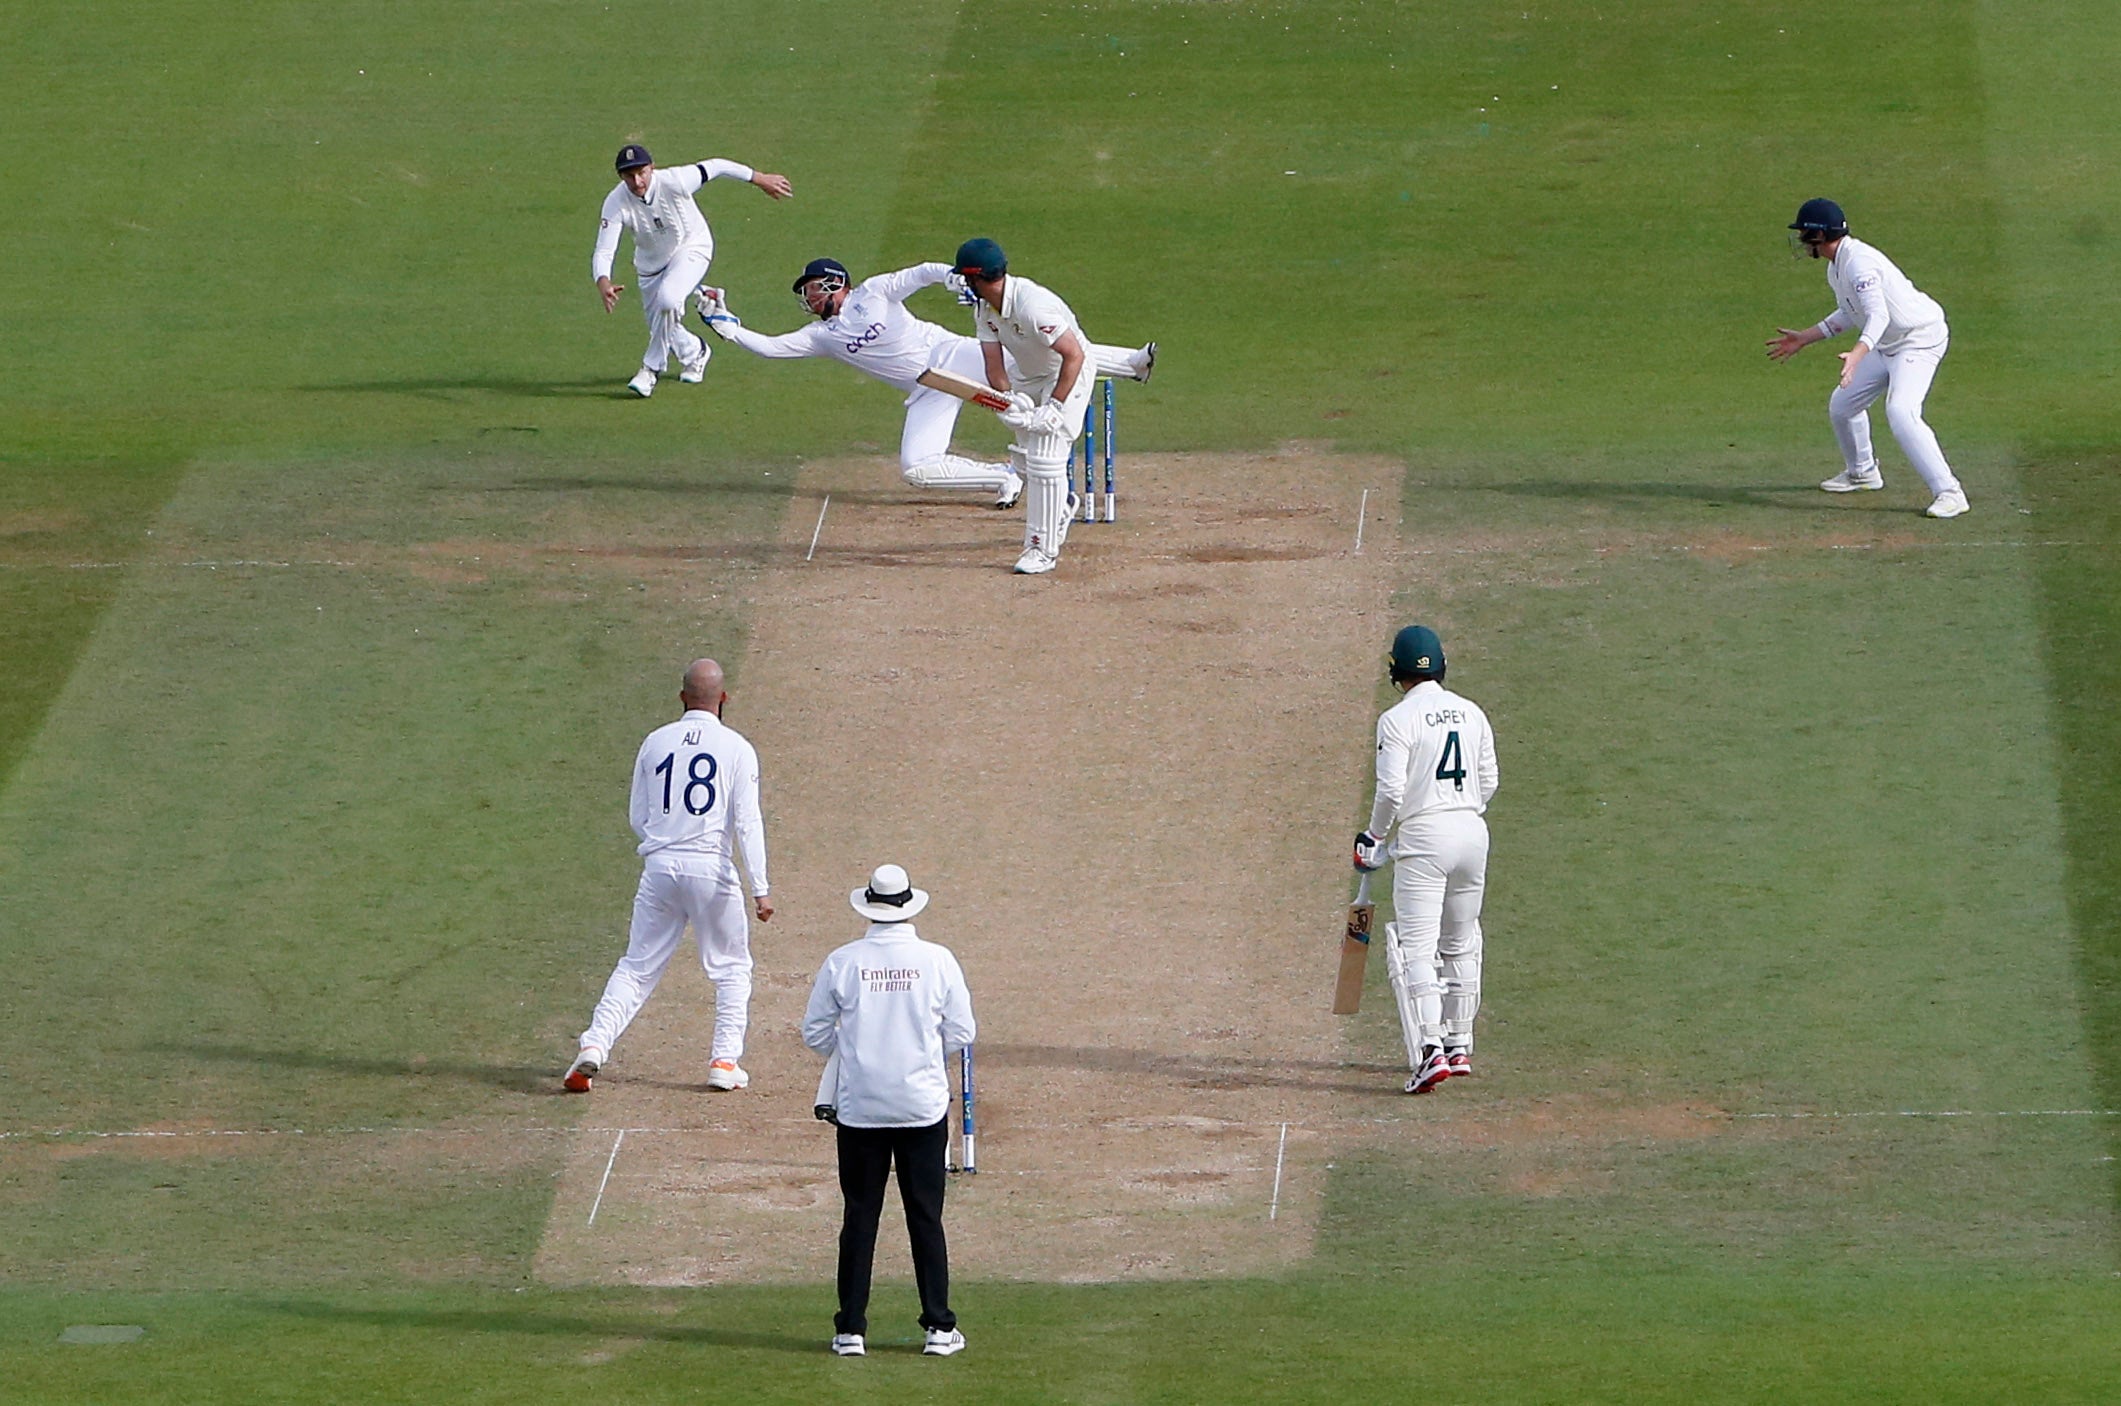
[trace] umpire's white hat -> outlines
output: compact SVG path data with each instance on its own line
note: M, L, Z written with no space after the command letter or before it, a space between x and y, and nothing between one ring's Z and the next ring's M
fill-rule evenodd
M874 870L867 887L850 891L850 903L856 912L877 922L897 922L909 920L923 910L929 901L929 893L912 886L906 869L894 864L884 864Z

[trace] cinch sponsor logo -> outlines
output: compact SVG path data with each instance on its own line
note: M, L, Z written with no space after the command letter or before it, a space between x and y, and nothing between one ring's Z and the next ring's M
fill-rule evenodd
M849 355L859 354L863 349L880 339L886 329L883 323L873 323L860 334L846 343L845 349Z

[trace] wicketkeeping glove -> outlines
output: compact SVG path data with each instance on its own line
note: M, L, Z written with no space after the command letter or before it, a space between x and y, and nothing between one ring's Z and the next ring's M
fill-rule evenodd
M729 310L723 291L718 288L704 286L695 291L694 299L700 315L709 328L726 341L732 330L742 326L740 319Z
M953 271L946 276L945 285L953 294L961 306L971 307L977 305L979 298L970 288L968 282L962 274Z

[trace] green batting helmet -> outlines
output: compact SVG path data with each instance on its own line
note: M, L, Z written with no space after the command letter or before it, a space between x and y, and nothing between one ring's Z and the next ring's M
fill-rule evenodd
M1445 676L1446 662L1440 639L1433 629L1419 624L1405 627L1394 636L1390 653L1390 672L1394 681L1433 679L1440 681Z
M998 278L1007 272L1007 260L1000 246L992 239L981 237L965 241L958 249L953 267L959 274L990 279Z

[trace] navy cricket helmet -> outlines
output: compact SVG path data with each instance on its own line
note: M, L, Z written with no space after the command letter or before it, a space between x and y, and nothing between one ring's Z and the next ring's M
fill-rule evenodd
M1806 236L1817 236L1823 239L1836 239L1847 235L1848 227L1843 210L1836 202L1823 198L1813 198L1804 202L1798 211L1796 219L1787 227Z

